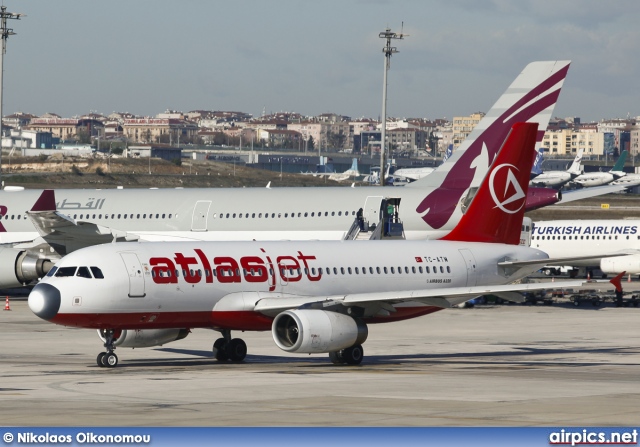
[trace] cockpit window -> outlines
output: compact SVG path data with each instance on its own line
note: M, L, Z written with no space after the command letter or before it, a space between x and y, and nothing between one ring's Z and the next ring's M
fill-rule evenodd
M88 268L83 266L79 267L76 273L77 278L78 277L87 278L91 279L92 278L91 273L90 273Z
M78 267L75 266L71 267L60 267L55 274L55 277L67 277L74 276L77 269L77 268Z
M99 279L104 279L104 276L100 268L93 266L89 268L91 269L91 271L93 274L94 278Z
M58 267L54 266L49 271L46 276L49 277L50 277L54 276L56 271L57 271Z

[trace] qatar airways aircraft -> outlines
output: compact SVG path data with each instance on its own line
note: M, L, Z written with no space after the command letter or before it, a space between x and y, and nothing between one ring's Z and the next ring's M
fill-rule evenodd
M535 222L532 227L531 240L531 247L542 250L552 257L565 256L584 256L590 254L595 256L571 262L568 266L592 268L599 268L603 273L616 274L623 272L630 274L640 274L640 220L563 220ZM550 273L554 268L548 267Z
M213 344L217 360L243 361L248 350L243 340L231 337L231 330L271 331L277 346L289 353L328 353L334 363L358 364L362 361L368 323L391 322L429 314L487 293L512 296L515 291L549 288L558 284L512 284L550 261L545 252L518 245L538 125L517 122L461 220L443 240L403 241L146 242L105 244L81 249L64 257L32 291L28 300L29 307L40 318L62 325L98 329L106 348L97 358L98 365L112 367L118 363L115 346L138 347L162 344L182 338L193 328L208 328L220 331L224 335ZM568 285L581 286L581 280Z
M364 228L374 235L373 226L378 229L388 202L396 205L406 239L440 238L451 230L461 217L460 204L471 189L477 188L514 123L527 121L540 124L536 142L541 141L569 68L569 60L529 63L454 154L430 175L402 188L365 187L192 189L56 190L57 207L52 205L45 192L33 190L0 192L0 243L5 243L0 248L0 287L18 287L42 277L57 259L79 248L111 241L274 240L344 239L354 223L358 209L363 208ZM526 209L532 209L559 201L559 192L547 189L529 190Z

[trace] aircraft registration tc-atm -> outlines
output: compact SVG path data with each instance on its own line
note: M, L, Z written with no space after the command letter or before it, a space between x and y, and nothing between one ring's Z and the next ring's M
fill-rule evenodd
M277 347L289 353L327 353L334 363L358 364L362 361L368 323L392 322L424 315L461 303L481 294L491 293L512 298L515 291L554 287L556 283L512 284L549 262L547 253L519 244L538 124L516 123L469 206L454 229L443 240L397 241L146 242L105 244L78 250L62 258L30 293L28 303L32 311L41 318L62 325L97 329L107 350L97 355L98 366L112 367L117 365L116 346L131 347L153 346L184 338L194 327L219 330L224 335L213 343L217 360L243 361L247 352L245 341L231 337L231 330L271 331ZM583 281L573 281L568 286L580 286Z
M471 188L477 188L514 122L528 121L540 124L536 142L541 141L569 68L569 61L547 61L528 64L461 146L448 160L428 176L402 188L359 187L283 188L78 190L56 190L57 204L52 204L48 192L29 190L0 192L0 261L0 288L23 286L43 276L57 259L79 248L114 241L255 240L289 240L365 238L380 232L387 202L398 208L402 227L398 232L407 239L439 238L448 233L462 216L458 205ZM532 209L559 201L559 192L547 189L529 190L526 209ZM356 212L361 207L368 234L363 234L354 224Z

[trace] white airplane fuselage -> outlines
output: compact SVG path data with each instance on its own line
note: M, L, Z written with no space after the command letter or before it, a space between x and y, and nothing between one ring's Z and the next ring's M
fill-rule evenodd
M557 221L542 221L534 223L531 238L531 247L542 250L552 258L556 257L585 256L594 255L594 258L571 262L574 266L599 267L604 273L640 273L640 254L602 258L597 256L609 255L628 250L640 250L640 220L559 220Z
M548 171L541 174L535 177L530 183L532 185L544 187L559 188L570 181L574 176L568 172L564 171Z
M573 179L573 183L574 182L584 187L592 187L605 185L610 183L614 181L618 177L610 172L593 172L583 174Z
M261 300L299 297L301 305L328 297L341 298L348 304L349 294L372 293L372 301L366 304L363 318L369 322L395 321L431 313L441 308L418 302L405 302L394 306L376 305L375 294L392 291L398 293L431 289L506 284L532 273L537 267L524 268L506 275L496 264L506 259L533 260L547 259L546 253L531 248L511 245L442 241L407 242L403 241L284 241L280 242L204 242L125 243L107 244L79 250L64 257L36 287L29 298L29 305L36 314L55 323L85 328L144 329L205 327L240 330L270 330L272 317L255 310ZM54 286L59 294L58 302L53 302L37 293L44 286ZM105 277L100 279L76 271L76 267L98 267ZM451 303L464 302L468 297Z
M353 222L359 208L366 209L367 200L378 213L382 197L401 197L400 209L407 239L433 238L447 233L458 220L453 218L451 224L434 231L415 210L432 188L333 187L319 188L291 187L292 188L158 189L57 190L56 197L58 211L77 221L89 222L124 231L148 241L163 240L306 240L310 239L339 240L346 234ZM41 194L42 190L0 191L0 203L5 209L4 218L0 219L0 244L31 240L39 235L26 215ZM378 223L379 213L370 223Z

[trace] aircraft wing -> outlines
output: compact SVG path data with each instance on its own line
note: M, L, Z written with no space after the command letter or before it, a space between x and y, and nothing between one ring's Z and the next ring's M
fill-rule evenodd
M541 268L548 265L571 265L572 262L579 261L603 258L624 256L629 255L638 254L638 250L634 249L627 249L605 254L595 254L579 256L549 258L541 260L513 261L503 261L498 263L498 267L509 268L519 268L534 265L539 265Z
M489 294L508 297L513 300L514 292L528 292L538 290L566 288L594 288L597 283L607 283L609 288L613 288L609 281L597 281L574 280L570 281L516 284L489 286L455 287L447 288L350 294L329 296L295 296L291 295L274 297L269 297L261 294L260 298L255 305L254 310L269 316L274 316L283 311L295 308L314 308L330 310L331 306L365 307L365 317L371 317L384 312L388 313L396 311L394 305L406 302L420 302L427 305L443 308L449 308L476 297Z
M84 247L116 241L131 241L139 239L136 235L131 235L123 231L87 222L78 221L56 210L55 197L52 190L45 190L31 210L27 212L27 216L31 221L39 234L46 242L55 247L61 255Z
M610 193L621 192L634 185L604 185L606 186L590 187L573 190L565 191L562 192L562 199L555 205L562 205L566 203L586 198L598 196Z

